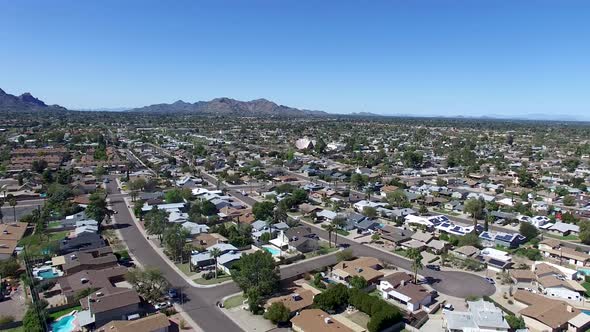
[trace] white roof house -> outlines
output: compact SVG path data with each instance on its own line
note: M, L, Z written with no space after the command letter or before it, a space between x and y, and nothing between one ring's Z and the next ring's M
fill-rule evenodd
M285 246L288 246L289 242L289 238L284 234L284 231L280 231L278 235L275 239L270 240L269 242L274 245L278 248L281 248Z
M561 233L579 233L580 229L578 225L570 224L561 222L557 222L547 229L550 231L555 231Z
M477 301L468 301L468 312L448 311L444 310L443 315L446 322L448 332L449 331L468 331L472 332L479 331L508 331L510 327L504 316L503 311L495 306L492 302L488 302L481 299Z

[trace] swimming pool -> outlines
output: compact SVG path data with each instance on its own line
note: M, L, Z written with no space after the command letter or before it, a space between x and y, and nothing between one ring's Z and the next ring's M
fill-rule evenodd
M59 276L59 274L52 269L48 269L50 270L39 271L37 274L40 278L45 279L50 279L55 278Z
M576 270L585 276L590 276L590 269L586 268L578 268L578 270Z
M72 331L75 327L74 322L75 316L73 315L69 315L61 318L55 322L51 324L51 331L56 332L68 332Z
M280 250L277 248L270 246L263 246L262 248L273 255L273 256L277 256L280 255Z

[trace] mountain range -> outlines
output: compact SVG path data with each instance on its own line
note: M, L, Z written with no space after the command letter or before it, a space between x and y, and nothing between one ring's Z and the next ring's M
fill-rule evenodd
M43 111L63 111L67 110L63 107L58 105L48 105L43 102L27 92L19 96L11 95L0 89L0 111L15 111L20 112Z
M219 115L257 117L282 116L292 117L311 116L318 117L330 115L322 111L316 111L299 109L277 104L271 101L264 99L258 99L250 101L241 101L229 98L217 98L210 101L199 101L194 103L190 103L180 100L170 104L157 104L129 110L129 112L168 113L183 113L190 114Z

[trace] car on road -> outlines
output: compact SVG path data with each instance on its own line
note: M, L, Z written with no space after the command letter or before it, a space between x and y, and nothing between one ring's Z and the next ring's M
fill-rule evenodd
M247 192L246 191L242 191L241 195L242 194L244 196L248 196Z
M485 277L484 279L489 283L491 284L495 284L496 283L495 280L489 277Z
M431 264L429 264L425 266L427 267L425 268L430 269L435 271L439 271L441 270L439 265Z

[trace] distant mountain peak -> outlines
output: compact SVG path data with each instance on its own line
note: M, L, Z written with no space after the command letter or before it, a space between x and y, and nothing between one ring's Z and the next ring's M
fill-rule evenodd
M20 112L46 110L67 110L59 105L52 105L50 106L41 100L35 97L29 92L24 93L18 97L14 95L6 93L4 90L0 89L0 111L18 111Z
M206 101L199 101L191 104L178 101L171 104L157 104L129 110L135 112L168 113L180 113L210 115L239 116L252 117L281 116L292 117L315 116L327 116L326 112L305 110L276 104L275 102L262 98L249 101L241 101L227 97L221 97Z

